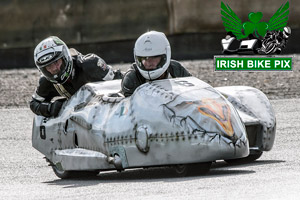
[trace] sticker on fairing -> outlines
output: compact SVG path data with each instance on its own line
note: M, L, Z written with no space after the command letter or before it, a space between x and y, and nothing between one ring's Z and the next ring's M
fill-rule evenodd
M46 133L45 126L40 126L40 135L41 139L45 140L46 138Z

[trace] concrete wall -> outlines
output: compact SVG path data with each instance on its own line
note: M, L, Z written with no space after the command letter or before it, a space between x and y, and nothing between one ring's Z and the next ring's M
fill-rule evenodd
M221 0L213 0L208 1L204 0L169 0L168 5L172 8L170 14L172 20L169 20L169 24L171 28L169 33L199 32L217 32L224 31L224 27L221 18ZM248 21L248 14L251 12L263 12L263 17L261 21L267 22L275 13L279 9L281 5L286 3L288 0L222 0L226 4L228 4L231 8L243 22ZM294 29L296 28L300 28L300 21L298 20L300 16L300 1L293 0L288 2L290 3L289 9L290 11L288 24Z
M221 38L226 33L221 19L220 8L221 0L102 0L25 0L1 0L0 5L0 67L19 66L33 66L32 53L35 45L47 36L56 35L62 39L70 46L78 48L85 53L92 51L105 57L111 62L130 61L132 57L132 50L135 39L141 34L149 30L156 30L165 32L169 37L173 49L185 49L190 52L183 52L186 56L195 55L190 58L200 58L205 54L219 51ZM286 0L222 0L227 3L242 20L246 21L249 12L263 12L263 21L267 21ZM289 26L294 30L300 29L300 1L292 0L290 4Z
M14 1L0 1L0 18L1 22L0 33L0 43L2 48L9 47L32 46L49 35L57 35L66 42L74 44L97 42L132 39L136 37L139 33L147 31L149 27L163 31L167 31L168 23L168 15L167 2L159 0L130 0L126 1L116 0L44 0L40 1L30 0L16 0Z

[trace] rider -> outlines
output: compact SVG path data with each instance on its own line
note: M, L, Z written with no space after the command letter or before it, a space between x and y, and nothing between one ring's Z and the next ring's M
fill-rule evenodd
M30 101L30 108L35 114L47 117L57 116L65 100L70 98L81 86L89 82L103 81L122 78L122 74L119 70L115 71L112 70L111 66L107 65L103 59L94 54L83 55L73 48L69 49L65 43L62 40L55 36L51 36L39 42L34 51L34 60L37 67L42 74L41 78L39 80L39 84ZM65 97L62 99L50 102L53 98L58 96Z
M262 41L262 46L259 51L260 54L273 54L275 53L279 55L286 46L289 38L291 34L291 30L290 27L286 26L287 27L284 27L282 31L278 30L268 31Z
M128 96L132 95L136 88L146 82L156 80L170 78L192 76L178 61L171 60L171 48L169 42L164 33L155 31L151 31L143 34L138 38L135 44L134 51L134 55L135 63L133 63L130 69L126 73L123 78L121 85L124 96Z

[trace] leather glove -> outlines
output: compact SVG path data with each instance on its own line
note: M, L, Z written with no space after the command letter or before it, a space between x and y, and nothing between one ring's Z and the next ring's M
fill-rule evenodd
M50 112L50 116L57 117L63 104L66 99L61 99L57 100L52 103L51 103L49 111Z
M123 74L120 70L114 70L113 73L114 71L114 76L113 80L118 79L122 79L124 75Z

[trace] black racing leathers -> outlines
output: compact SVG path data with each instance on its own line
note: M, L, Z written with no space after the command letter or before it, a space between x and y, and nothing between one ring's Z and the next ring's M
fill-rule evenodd
M136 88L146 82L146 80L139 72L137 68L136 63L133 63L131 67L125 74L122 80L121 86L123 95L126 96L131 96L134 92ZM167 76L167 78L169 74L172 78L181 77L185 77L192 76L178 61L172 60L171 61L166 73L169 73L165 75Z
M42 76L39 81L39 84L30 102L30 108L35 114L40 115L47 117L55 116L58 113L52 113L58 110L55 106L59 104L50 101L55 97L61 96L69 98L77 91L78 91L80 87L89 82L93 82L109 80L122 78L122 75L120 71L113 71L110 66L107 65L104 60L95 54L91 54L83 55L73 49L70 49L73 61L73 69L71 77L63 84L55 84L46 79L46 77Z

